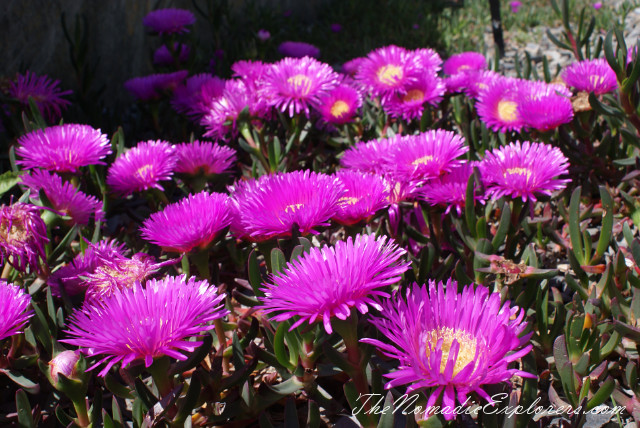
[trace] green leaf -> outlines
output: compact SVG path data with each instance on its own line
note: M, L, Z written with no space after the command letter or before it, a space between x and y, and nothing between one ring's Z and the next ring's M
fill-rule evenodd
M580 230L580 204L581 188L579 185L573 192L570 200L569 215L569 227L570 239L572 246L572 252L580 265L585 265L583 245L582 244L582 234Z
M116 396L125 399L134 399L134 395L132 394L130 389L124 385L123 385L116 381L112 375L107 374L104 378L105 385L109 391L113 393Z
M611 395L615 387L615 381L610 377L608 377L605 382L598 386L597 390L594 394L592 398L587 402L586 411L588 411L604 403Z
M292 371L296 368L290 361L290 357L289 353L286 348L285 343L285 337L287 330L290 326L288 322L282 322L278 327L275 334L274 339L274 352L277 359L280 364L288 369Z
M260 288L262 285L262 278L261 274L256 250L252 250L249 256L248 261L248 271L249 281L252 287L256 297L263 297L265 293L260 290Z
M299 424L296 407L295 400L289 398L286 402L285 407L284 422L284 426L294 428L298 428Z
M0 175L0 196L12 189L20 180L20 173L12 171L7 171Z
M378 423L377 427L380 428L392 427L394 419L394 411L384 411L384 409L391 409L393 404L393 397L390 391L386 395L384 403L382 408L383 410Z
M191 378L189 387L179 410L173 421L176 426L183 426L185 421L191 414L193 410L197 405L198 399L199 399L202 385L198 374L196 371Z
M0 373L4 374L15 383L28 392L32 394L38 394L40 390L40 385L32 381L25 376L20 372L15 370L7 369L0 369Z
M472 237L476 238L477 234L476 233L475 202L474 192L475 186L475 174L471 174L468 180L466 188L465 205L465 217L466 223L468 228L471 233Z
M611 239L613 224L613 210L614 212L613 200L604 186L599 186L602 203L603 214L602 219L602 225L595 254L591 260L591 264L596 263L604 254L609 245Z
M186 360L180 361L172 368L171 373L174 374L180 373L191 370L200 364L209 353L212 347L213 341L213 337L209 334L204 334L202 341L203 343L193 352L189 356Z
M18 423L21 428L35 428L35 424L33 420L32 414L32 410L26 393L22 389L18 389L15 395L16 408L18 416Z
M505 241L506 236L509 229L510 222L511 216L511 209L509 203L505 202L503 206L501 217L495 234L491 242L493 248L497 250Z
M560 376L563 389L570 403L573 407L577 407L577 400L574 375L573 367L569 359L566 343L565 336L561 335L555 340L553 348L553 354L555 361L556 368Z
M614 54L613 43L613 32L609 31L605 38L604 45L604 49L605 57L610 66L618 76L622 71Z
M286 259L284 254L279 248L275 248L271 250L271 257L272 273L282 272L286 264Z

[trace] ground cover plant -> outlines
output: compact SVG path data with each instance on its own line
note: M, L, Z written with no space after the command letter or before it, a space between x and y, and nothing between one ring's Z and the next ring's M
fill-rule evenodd
M231 62L229 50L212 65L219 75L204 71L193 28L198 19L212 19L213 28L225 28L225 14L194 1L194 11L171 8L153 10L141 22L152 34L155 74L131 77L122 88L137 100L124 126L110 126L87 101L95 89L82 52L81 31L69 34L72 57L84 89L74 94L53 78L28 71L11 78L2 87L4 138L10 141L0 187L4 203L0 208L0 424L19 426L359 426L374 427L413 426L634 426L639 422L640 204L638 200L640 133L640 57L621 27L600 35L590 4L578 10L568 0L548 6L565 28L556 45L574 54L575 61L555 73L544 60L539 71L528 61L517 63L516 78L500 74L482 52L456 50L443 39L448 52L430 46L387 44L368 47L359 55L321 60L324 47L290 39L260 54L257 45L274 37L266 27L256 34L254 55ZM442 3L436 12L446 16L454 6Z

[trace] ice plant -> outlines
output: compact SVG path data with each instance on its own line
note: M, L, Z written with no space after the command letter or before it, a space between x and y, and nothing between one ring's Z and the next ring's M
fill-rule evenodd
M190 47L186 44L175 42L173 45L173 54L166 45L163 45L154 51L153 60L154 64L164 66L168 66L172 65L176 63L182 63L186 62L189 58L190 52Z
M571 92L564 86L544 83L546 82L525 82L521 90L522 94L517 109L517 114L522 117L525 126L531 128L541 131L545 131L554 129L563 124L571 122L573 118L574 113L571 101Z
M397 283L410 264L400 259L406 252L384 236L376 238L374 233L367 235L357 235L353 240L350 236L347 241L338 241L334 247L312 248L310 252L287 264L283 272L271 277L272 284L266 283L261 308L265 314L276 314L270 317L277 321L285 321L297 317L291 329L305 322L311 323L322 321L326 331L332 334L331 318L335 317L344 320L351 314L351 308L355 308L361 313L367 313L369 305L379 309L380 305L373 300L374 296L389 297L387 293L380 288Z
M151 11L143 19L143 25L155 33L164 34L185 33L189 32L188 26L195 24L196 19L194 14L188 10L173 8L167 8Z
M40 215L41 209L33 205L22 203L0 206L0 258L3 263L8 263L19 271L25 272L28 266L32 272L40 272L40 260L46 261L45 245L48 241L46 225Z
M465 205L467 185L472 174L474 163L466 162L462 164L452 168L450 172L436 180L433 180L429 182L419 190L420 197L432 205L440 205L446 207L445 213L449 213L453 207L460 216ZM483 195L476 194L474 199L483 202Z
M487 194L495 200L503 196L508 196L512 198L520 198L524 201L531 200L536 202L536 194L550 195L555 191L564 189L570 179L554 178L568 173L568 159L564 156L559 148L544 144L526 141L522 143L517 142L486 153L485 157L480 164L482 179L487 188Z
M453 55L446 60L443 65L443 72L447 75L452 76L461 73L471 71L481 71L487 69L487 63L484 55L477 52L469 51L471 52L464 52Z
M280 44L278 48L278 52L284 57L298 58L302 58L306 56L318 59L320 56L320 50L316 46L303 42L287 41Z
M404 86L404 93L395 93L383 99L382 104L384 111L393 117L400 118L407 120L417 119L421 117L423 113L425 104L429 104L435 107L442 99L446 88L443 80L438 77L435 72L431 73L426 72L415 81Z
M49 368L49 375L54 386L56 386L59 379L59 375L62 375L67 378L74 378L77 374L77 364L80 359L80 353L77 351L65 350L56 355L48 364Z
M170 180L176 164L175 147L164 140L141 142L116 159L109 169L106 182L114 191L123 196L153 188L164 190L159 181Z
M508 367L510 363L529 353L533 346L528 343L531 333L519 337L528 325L524 321L525 312L507 302L501 305L499 293L489 294L489 290L482 285L465 287L460 294L457 290L457 282L450 280L445 284L431 280L428 286L415 284L406 293L406 299L399 293L382 303L381 317L372 319L372 323L386 336L387 341L365 338L359 341L375 345L386 355L398 362L398 370L385 375L391 380L385 385L386 389L408 384L407 393L427 388L436 388L426 402L428 410L441 395L444 419L450 420L455 417L455 400L463 404L471 393L475 392L490 403L495 403L482 386L508 381L515 375L532 378L536 376L517 369Z
M389 205L389 193L388 184L378 175L364 173L353 170L342 170L336 173L336 176L345 189L345 194L338 200L338 212L331 218L336 222L346 225L351 225L367 219L371 217L379 210Z
M128 80L124 83L124 87L135 97L141 101L148 101L160 99L164 93L172 93L184 80L188 75L188 71L184 70L180 70L172 73L161 73L138 77L133 78Z
M63 107L65 110L71 102L62 97L72 94L71 90L63 91L59 88L60 81L52 79L45 75L39 76L32 72L28 71L23 75L17 74L15 80L10 82L7 90L9 96L17 100L25 107L29 107L29 98L33 99L38 109L44 113L51 122L61 117Z
M8 283L4 279L0 281L0 307L3 309L0 312L0 340L11 336L20 333L31 316L33 316L33 311L27 310L31 303L31 296L23 291L21 287Z
M579 91L593 92L597 95L615 91L618 85L615 73L608 63L605 59L595 59L576 62L570 65L563 71L562 76L567 85L573 87Z
M416 180L421 181L436 178L446 172L459 163L456 159L467 152L468 148L464 143L464 138L451 131L436 129L421 134L402 137L400 142L391 149L387 155L390 166L394 168L394 173L401 181L409 181Z
M356 75L361 65L364 60L365 59L361 57L357 57L342 64L341 71L346 75L353 77Z
M144 223L141 232L143 238L159 246L166 251L182 253L203 250L210 246L224 228L230 225L231 219L228 196L224 194L203 192L187 197L176 203L166 206L163 211L152 214Z
M333 71L329 65L318 61L310 57L301 58L286 58L270 66L265 74L261 91L269 104L292 117L303 112L308 118L310 105L319 103L320 97L331 91L339 82L339 75Z
M496 132L519 131L524 124L523 120L518 111L518 106L520 95L520 88L521 82L514 78L503 78L494 79L486 89L479 93L476 106L479 117L486 125L489 128Z
M32 131L19 138L16 154L23 159L16 160L18 164L28 169L41 168L51 171L62 172L76 172L80 167L95 164L105 164L101 160L112 152L107 136L100 131L87 125L73 124L65 124Z
M206 176L211 176L228 172L232 167L236 159L236 154L235 150L227 146L222 146L216 143L196 140L190 143L185 143L176 145L176 163L175 172L191 175L197 175L202 174Z
M404 89L405 85L416 80L417 76L424 71L421 66L418 56L412 54L407 50L397 46L391 45L374 50L365 57L360 64L355 77L363 86L367 90L374 96L386 96L396 92L405 93Z
M343 167L364 172L379 173L383 173L388 172L388 165L389 153L393 147L401 143L406 137L397 135L390 138L381 138L366 142L359 142L354 146L345 151L340 162Z
M80 347L81 352L88 356L98 356L99 360L87 370L90 370L106 363L105 367L99 372L99 376L105 376L111 368L118 363L125 367L135 360L142 360L148 369L156 357L167 356L181 360L187 360L185 353L193 352L203 342L187 340L213 328L210 322L225 316L228 312L221 303L225 295L219 295L215 287L210 287L207 281L196 281L193 277L186 280L185 276L179 276L147 281L145 289L138 283L133 287L116 291L113 295L91 306L86 306L72 314L66 331L70 338L62 341Z
M338 202L344 191L340 183L333 177L323 174L307 171L292 172L263 176L256 180L241 181L236 184L232 196L234 218L232 229L238 234L260 241L276 237L290 236L295 225L301 234L317 233L316 228L329 225L328 221L337 211Z
M317 107L323 121L328 123L337 125L351 122L358 109L362 106L362 100L357 90L348 84L341 84L319 99Z
M73 223L81 225L87 225L92 216L96 222L103 220L104 216L102 208L102 202L93 196L89 196L80 191L69 182L63 182L61 177L56 174L52 174L44 170L33 170L30 174L21 176L22 183L31 190L32 194L36 195L42 190L51 204L53 210L63 215L68 215Z
M185 84L177 86L174 91L171 103L172 107L178 112L186 115L195 120L200 120L209 110L213 102L222 95L225 85L225 81L217 77L207 73L202 73L190 77L186 80Z
M95 272L97 268L105 264L105 261L116 259L124 257L127 250L125 244L112 240L105 239L95 244L90 243L85 251L75 256L73 260L52 273L47 282L53 295L57 297L62 297L63 293L71 297L78 295L85 292L88 285L83 278Z
M164 262L158 263L153 256L143 253L136 253L130 258L115 254L108 258L107 253L97 253L98 261L98 265L94 272L86 274L84 281L86 285L85 305L90 304L94 304L98 301L103 300L119 290L133 288L136 283L142 282L158 271L163 266L176 263L176 260L171 259Z

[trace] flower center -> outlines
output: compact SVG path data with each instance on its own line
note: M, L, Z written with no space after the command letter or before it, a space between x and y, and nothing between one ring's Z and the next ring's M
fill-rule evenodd
M144 165L137 169L133 175L137 178L141 180L145 180L145 181L151 178L153 170L153 165L147 164Z
M376 74L376 76L379 82L385 85L392 86L397 84L402 79L403 75L403 71L401 67L392 64L388 64L379 68Z
M285 207L285 213L294 213L302 207L305 205L303 203L299 203L297 204L291 204Z
M308 95L311 89L311 79L303 74L298 74L288 78L287 82L298 95L303 96Z
M424 98L424 92L418 89L411 89L403 96L402 100L405 102L411 102L422 101Z
M454 365L452 377L454 377L471 362L475 360L477 345L477 339L466 332L447 327L442 328L428 332L426 338L426 353L427 359L434 350L435 352L438 341L442 338L442 355L440 365L440 373L443 374L450 357L450 353L454 340L459 344L459 350Z
M23 222L16 218L8 220L3 221L0 225L0 239L10 245L16 242L25 242L28 236L26 228L24 226Z
M467 70L471 68L469 65L465 64L461 65L457 68L456 73L459 73L465 70Z
M512 122L518 119L516 112L517 108L517 104L513 101L501 100L498 104L498 115L503 121L508 122Z
M433 160L433 156L431 155L428 155L421 157L413 161L412 163L414 166L423 165L427 164Z
M598 75L593 75L589 76L589 81L592 86L595 87L600 85L603 84L604 80L604 76Z
M331 107L330 112L332 116L336 118L340 118L350 111L349 107L347 103L341 100L337 100Z
M532 174L532 172L530 169L521 167L514 167L512 168L508 168L503 174L503 175L506 179L507 176L514 175L519 175L526 176L527 180L529 180Z
M341 198L340 198L338 202L342 205L354 205L359 202L360 198L355 197L351 196L352 197L346 196Z

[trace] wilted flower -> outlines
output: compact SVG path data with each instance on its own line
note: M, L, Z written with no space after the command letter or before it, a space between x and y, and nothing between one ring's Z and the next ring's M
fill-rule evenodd
M47 281L53 295L57 297L62 297L63 293L71 297L85 292L88 285L83 278L90 274L94 273L96 269L104 264L104 260L109 260L118 259L124 256L127 250L125 244L112 240L105 239L95 244L90 243L84 252L76 255L70 263L53 272Z
M236 154L235 150L227 146L222 146L215 143L196 140L190 143L179 144L175 146L177 162L176 163L175 172L191 175L203 174L209 176L226 173L230 170L236 159Z
M618 87L616 74L605 59L594 59L575 62L570 65L563 71L562 76L567 85L575 88L579 91L593 92L597 95L615 91Z
M520 101L517 107L518 115L523 118L524 125L531 128L541 131L545 131L554 129L563 124L568 123L573 119L574 113L571 100L571 92L564 86L535 81L522 84Z
M302 58L286 58L274 64L266 71L261 91L269 104L286 113L291 117L302 112L308 117L310 106L319 102L321 96L326 94L339 84L339 76L329 66L310 57Z
M21 103L25 107L29 107L29 98L32 98L39 110L43 112L49 120L53 121L58 119L62 113L62 109L70 105L70 102L62 97L73 93L69 90L62 92L58 86L61 81L50 79L47 75L39 76L32 72L28 71L23 75L17 74L15 80L10 82L8 88L8 95Z
M383 99L382 104L384 111L392 117L401 118L408 120L416 119L422 117L425 104L429 104L435 106L441 101L445 91L445 83L434 73L426 73L426 72L415 81L404 86L404 93L394 93Z
M380 305L373 300L373 296L389 297L388 293L379 289L398 282L410 265L400 259L406 252L384 236L376 238L374 233L369 235L357 235L353 241L350 236L346 242L340 241L333 247L313 248L306 254L294 261L288 263L282 273L271 277L273 284L266 284L265 293L260 307L265 314L277 313L272 319L281 322L298 316L291 329L305 322L312 323L322 320L325 329L328 333L332 333L331 318L336 317L343 320L349 316L353 307L364 314L368 311L368 304L380 310Z
M179 113L185 114L195 120L200 120L209 110L215 100L222 96L225 85L225 81L217 77L207 73L202 73L189 77L186 81L184 85L180 85L175 88L171 104L174 109Z
M462 164L452 168L450 172L435 180L430 181L419 190L420 197L432 205L443 205L447 207L445 213L449 213L453 207L460 216L465 205L467 187L469 179L473 173L473 163L467 162ZM474 199L483 202L483 195L476 194Z
M338 212L331 218L336 222L346 225L351 225L371 217L379 210L389 205L389 193L388 184L378 175L364 173L352 170L342 170L336 173L336 176L345 189L345 194L338 200Z
M302 58L306 56L318 59L320 56L320 50L314 45L302 42L286 41L279 45L278 52L284 57L298 58Z
M105 299L120 290L133 288L136 283L141 283L159 270L163 266L176 263L178 261L171 259L161 263L157 263L154 257L144 253L140 253L134 254L130 259L115 253L108 259L106 252L95 254L99 258L95 271L91 273L87 273L85 277L86 288L85 305L92 304Z
M377 346L386 355L399 362L398 370L384 376L391 379L384 387L388 389L409 383L407 394L420 389L436 387L427 402L426 408L430 409L444 392L442 405L444 418L449 420L455 417L455 401L465 404L468 394L475 392L492 404L493 400L482 386L508 381L514 375L532 378L536 376L517 369L508 368L509 364L530 352L532 345L527 344L532 333L520 337L527 325L524 321L525 312L517 307L510 307L509 301L501 306L499 293L489 294L488 289L481 285L465 287L461 293L457 293L457 282L449 280L446 285L431 280L428 287L415 285L406 292L406 301L399 293L382 303L382 317L370 321L387 337L388 342L367 338L360 341Z
M161 73L138 77L133 78L128 80L124 83L124 87L134 96L141 101L148 101L160 99L164 93L171 93L181 84L188 75L188 71L184 70L180 70L172 73Z
M163 211L154 213L144 222L141 232L143 238L161 247L166 251L182 253L188 253L195 250L204 250L210 245L223 229L230 225L231 219L228 196L224 194L203 192L187 197L176 203L166 206Z
M335 178L327 175L308 171L297 171L293 172L262 176L256 180L238 181L232 194L234 217L232 231L259 241L277 237L289 237L295 224L301 234L317 233L315 229L320 226L327 226L330 218L336 214L339 199L343 196L344 189Z
M525 201L529 199L536 201L536 193L549 195L554 191L564 189L570 179L559 179L555 177L567 174L569 165L568 160L558 148L545 144L525 142L517 142L486 153L485 157L480 164L482 179L487 188L487 192L494 200L507 195L513 198L521 198Z
M468 151L468 147L464 143L464 138L451 131L436 129L421 134L402 137L400 142L392 148L388 154L388 162L397 178L402 181L425 180L436 178L446 172L459 163L456 159Z
M17 155L24 158L16 162L28 169L35 168L42 168L50 171L65 172L76 172L80 167L95 164L105 164L101 160L112 152L107 136L88 125L70 124L65 124L32 131L18 139Z
M362 100L357 90L347 84L342 83L338 86L319 99L317 107L323 121L332 124L343 124L352 121L356 112L362 105Z
M27 322L33 315L33 311L27 311L31 303L31 296L27 294L18 286L8 283L4 279L0 281L0 307L2 307L2 311L0 311L0 340L14 335L20 333Z
M479 93L476 105L478 115L487 127L496 132L517 131L521 129L524 124L523 119L519 114L518 110L518 106L520 99L520 88L521 82L513 78L499 78L492 81L488 87Z
M396 92L405 93L404 87L408 84L414 82L423 71L421 62L418 56L401 47L392 45L377 49L371 52L364 58L360 64L356 74L356 78L363 86L367 90L374 96L387 96Z
M40 272L39 260L46 261L45 245L48 241L46 225L40 215L40 208L33 205L21 203L15 203L9 206L5 205L0 206L0 260L4 263L9 262L17 271L25 272L28 265L32 272Z
M102 209L102 202L93 196L89 196L80 191L69 182L63 182L61 177L55 174L51 174L44 170L33 170L31 174L21 176L22 183L30 189L33 194L37 195L40 190L43 191L55 211L63 215L68 215L73 223L81 225L87 225L92 215L95 221L100 221L104 219L104 213Z
M225 295L218 295L216 287L210 287L207 281L197 281L192 277L186 280L184 275L177 277L167 277L159 281L148 280L144 289L139 283L132 287L116 291L113 295L91 306L85 306L71 315L67 329L70 338L62 341L80 347L80 351L86 355L101 357L88 371L106 362L106 366L100 371L99 376L105 376L111 367L119 362L125 367L134 360L144 360L145 366L149 367L155 357L167 356L181 360L187 360L186 352L193 352L203 342L187 340L213 328L209 323L228 314L221 303Z
M176 164L175 147L164 140L139 142L136 147L132 148L115 160L109 169L106 182L116 192L123 196L152 188L163 189L159 182L165 180L170 180Z
M446 75L452 76L461 73L471 71L481 71L486 69L487 67L485 56L480 53L471 51L469 52L464 52L453 55L446 60L443 65L443 70Z
M152 31L161 34L185 33L189 32L189 29L185 27L195 24L196 19L193 13L187 10L174 8L167 8L149 12L143 19L143 25Z
M187 61L189 57L190 53L190 47L187 45L182 43L174 42L173 47L173 52L170 51L167 45L163 45L156 49L153 56L153 60L154 64L159 65L166 66L171 65L175 63L183 63Z

